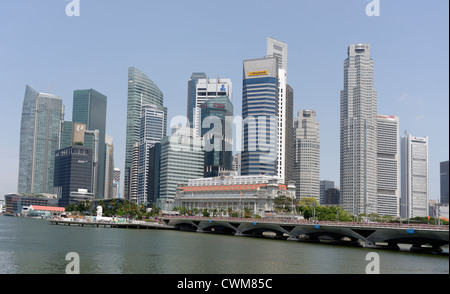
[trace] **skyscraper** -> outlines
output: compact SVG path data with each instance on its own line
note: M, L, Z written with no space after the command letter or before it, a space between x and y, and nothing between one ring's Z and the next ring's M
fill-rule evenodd
M60 198L59 204L65 206L69 204L70 198L70 193L79 191L77 189L82 189L93 195L96 188L98 172L98 148L99 130L86 130L86 125L83 123L74 123L70 121L62 121L60 149L56 150L54 185L55 194ZM77 165L77 160L80 160ZM86 165L90 166L88 169Z
M106 127L107 97L93 89L87 89L83 90L75 90L73 98L73 106L72 123L82 123L86 125L86 129L92 131L99 130L98 145L98 155L97 157L98 161L95 188L94 192L96 199L103 199L105 196L105 161L106 157L105 155L106 149L105 145Z
M326 191L335 187L334 185L334 181L326 180L321 180L320 183L320 200L319 204L324 205L322 204L326 204Z
M113 190L114 174L114 150L113 137L112 137L107 134L106 133L105 140L105 174L104 179L105 179L104 183L105 187L104 199L111 199L115 198L115 195Z
M132 155L132 162L130 170L129 181L129 190L128 199L133 202L137 203L138 187L138 180L139 158L139 142L137 142L133 144Z
M397 217L400 215L399 207L400 193L400 181L399 128L399 118L395 116L377 115L377 191L378 215Z
M199 80L204 80L208 78L206 74L207 73L199 72L193 72L188 82L187 113L187 118L190 124L186 127L193 128L194 128L194 119L197 106L198 108L197 101L197 84ZM204 91L207 89L203 90Z
M138 187L137 202L138 204L150 202L153 199L149 199L148 194L148 188L149 178L154 176L149 172L151 171L149 163L150 157L150 150L156 143L160 143L163 138L165 132L164 131L165 112L163 108L155 105L142 105L141 122L141 131L139 145L138 177Z
M92 172L93 168L92 155L92 149L81 146L71 146L66 148L57 150L55 156L55 169L54 184L59 200L59 205L65 207L70 203L70 192L78 192L79 189L85 189L88 193L92 193L92 179L93 181Z
M416 137L406 133L401 138L401 191L400 212L402 218L425 217L429 215L428 212L428 137Z
M293 89L287 83L287 70L288 48L287 43L268 37L267 40L267 56L276 57L277 63L279 83L278 88L278 109L277 160L277 176L281 179L287 182L292 174L293 170L293 159L294 153L293 148L294 144L293 139L294 136L292 123L293 119Z
M285 111L284 114L285 118L281 122L281 130L284 134L284 141L285 151L284 160L284 175L285 183L293 180L294 165L295 155L295 134L293 122L294 92L293 88L288 84L286 84L285 94L286 102L284 103L285 107ZM279 176L281 177L283 171L279 169Z
M313 110L300 110L298 113L298 119L296 119L294 123L295 135L295 153L294 178L296 189L296 198L299 200L306 197L314 197L320 204L320 151L319 128L319 123L315 118L317 113Z
M344 87L340 95L340 173L341 203L344 209L353 215L375 213L377 209L377 115L377 94L374 88L374 63L370 56L370 44L353 44L348 47L348 57L344 63Z
M177 185L182 184L186 185L190 179L202 178L204 173L204 153L202 149L202 145L201 138L194 135L192 128L182 127L175 130L172 135L164 138L161 143L160 178L160 185L158 203L159 207L164 210L171 209L176 195Z
M448 161L440 162L440 200L441 204L445 204L448 205L449 203L449 161L447 160Z
M190 127L195 129L195 133L197 136L201 136L202 121L200 105L211 99L218 97L227 96L230 101L232 101L232 83L230 79L210 79L203 73L193 73L188 83L188 109L187 111Z
M233 106L228 96L220 96L208 100L200 105L201 115L203 122L201 128L201 135L203 139L205 155L204 166L204 177L217 177L221 171L231 171L233 158L232 154L233 144L233 136L232 132L233 124Z
M149 153L149 161L148 159L149 170L148 174L149 174L147 190L147 202L157 203L160 193L160 179L161 157L161 143L156 143L150 148Z
M120 168L115 167L113 173L113 198L121 198L120 189L120 178L121 180L120 172Z
M277 57L266 57L258 59L244 60L243 73L243 102L242 106L243 126L243 147L241 161L241 175L277 175L278 113L278 85L279 87L277 61Z
M19 170L18 185L18 193L31 194L54 193L53 183L54 179L54 168L55 152L59 147L60 141L61 123L63 119L64 110L61 98L54 95L37 92L27 84L23 103L20 136Z
M280 69L284 69L287 73L287 61L288 47L287 43L280 41L270 37L268 37L267 40L267 56L273 56L277 58L277 68Z
M128 71L128 89L127 112L127 117L125 159L124 182L124 199L130 199L130 191L131 185L130 181L131 177L131 172L133 160L133 152L134 144L139 142L141 129L141 117L142 105L149 104L155 105L164 109L165 118L163 130L164 130L164 136L166 135L167 121L167 109L163 105L163 94L156 84L137 68L130 67Z

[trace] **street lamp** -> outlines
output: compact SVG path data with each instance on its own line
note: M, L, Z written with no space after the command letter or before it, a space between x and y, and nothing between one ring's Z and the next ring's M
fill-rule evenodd
M365 209L366 215L366 221L368 224L369 220L369 216L368 209L367 208L371 206L371 204L370 203L366 203L365 205L366 209Z
M440 206L444 206L440 203L436 203L435 206L436 208L437 206L437 211L438 225L440 225Z

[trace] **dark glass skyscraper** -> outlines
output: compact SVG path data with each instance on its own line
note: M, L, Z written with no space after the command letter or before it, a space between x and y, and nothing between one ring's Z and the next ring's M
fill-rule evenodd
M89 89L85 90L78 90L74 91L73 102L73 112L72 119L73 123L82 123L86 125L86 129L92 131L97 130L99 131L98 146L98 170L96 179L95 190L94 192L97 199L103 199L105 190L105 150L106 152L105 144L106 124L107 102L107 97L93 89Z
M92 149L81 146L72 146L63 149L57 150L55 157L55 171L54 182L55 190L57 190L60 198L59 205L62 206L66 206L69 204L71 192L76 192L80 189L85 189L88 193L92 193L92 182L93 178L92 175L93 168L92 155Z
M233 157L232 153L233 143L232 135L233 121L233 106L228 96L220 96L208 100L200 106L203 123L201 130L201 134L205 143L204 177L214 177L218 176L220 171L232 171L232 161Z
M126 140L124 182L124 195L125 199L130 199L131 187L131 183L130 183L133 159L133 148L134 144L139 142L141 129L141 115L142 105L151 104L162 108L164 112L164 117L163 138L166 134L167 124L167 108L163 107L163 94L156 84L137 68L130 67L128 73L128 89L127 112Z

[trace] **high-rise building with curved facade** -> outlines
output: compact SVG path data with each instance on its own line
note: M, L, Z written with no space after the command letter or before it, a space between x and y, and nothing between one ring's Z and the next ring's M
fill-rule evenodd
M133 147L135 143L139 142L141 129L141 117L142 105L151 104L162 108L164 112L164 136L166 135L167 121L167 109L163 105L163 93L153 81L141 71L134 67L130 67L128 71L128 89L127 112L126 140L125 157L124 184L124 198L129 200L132 195L130 195L130 179L133 160Z

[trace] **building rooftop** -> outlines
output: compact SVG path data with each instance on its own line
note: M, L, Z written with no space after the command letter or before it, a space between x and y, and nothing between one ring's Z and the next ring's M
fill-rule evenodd
M209 191L223 191L250 190L256 190L260 188L261 187L265 187L268 185L266 184L244 184L242 185L223 185L201 186L189 186L181 187L181 188L184 192L188 192ZM287 190L287 189L286 185L278 185L278 189L281 190Z
M60 207L44 206L32 205L31 204L30 209L34 210L51 211L64 212L66 208Z

